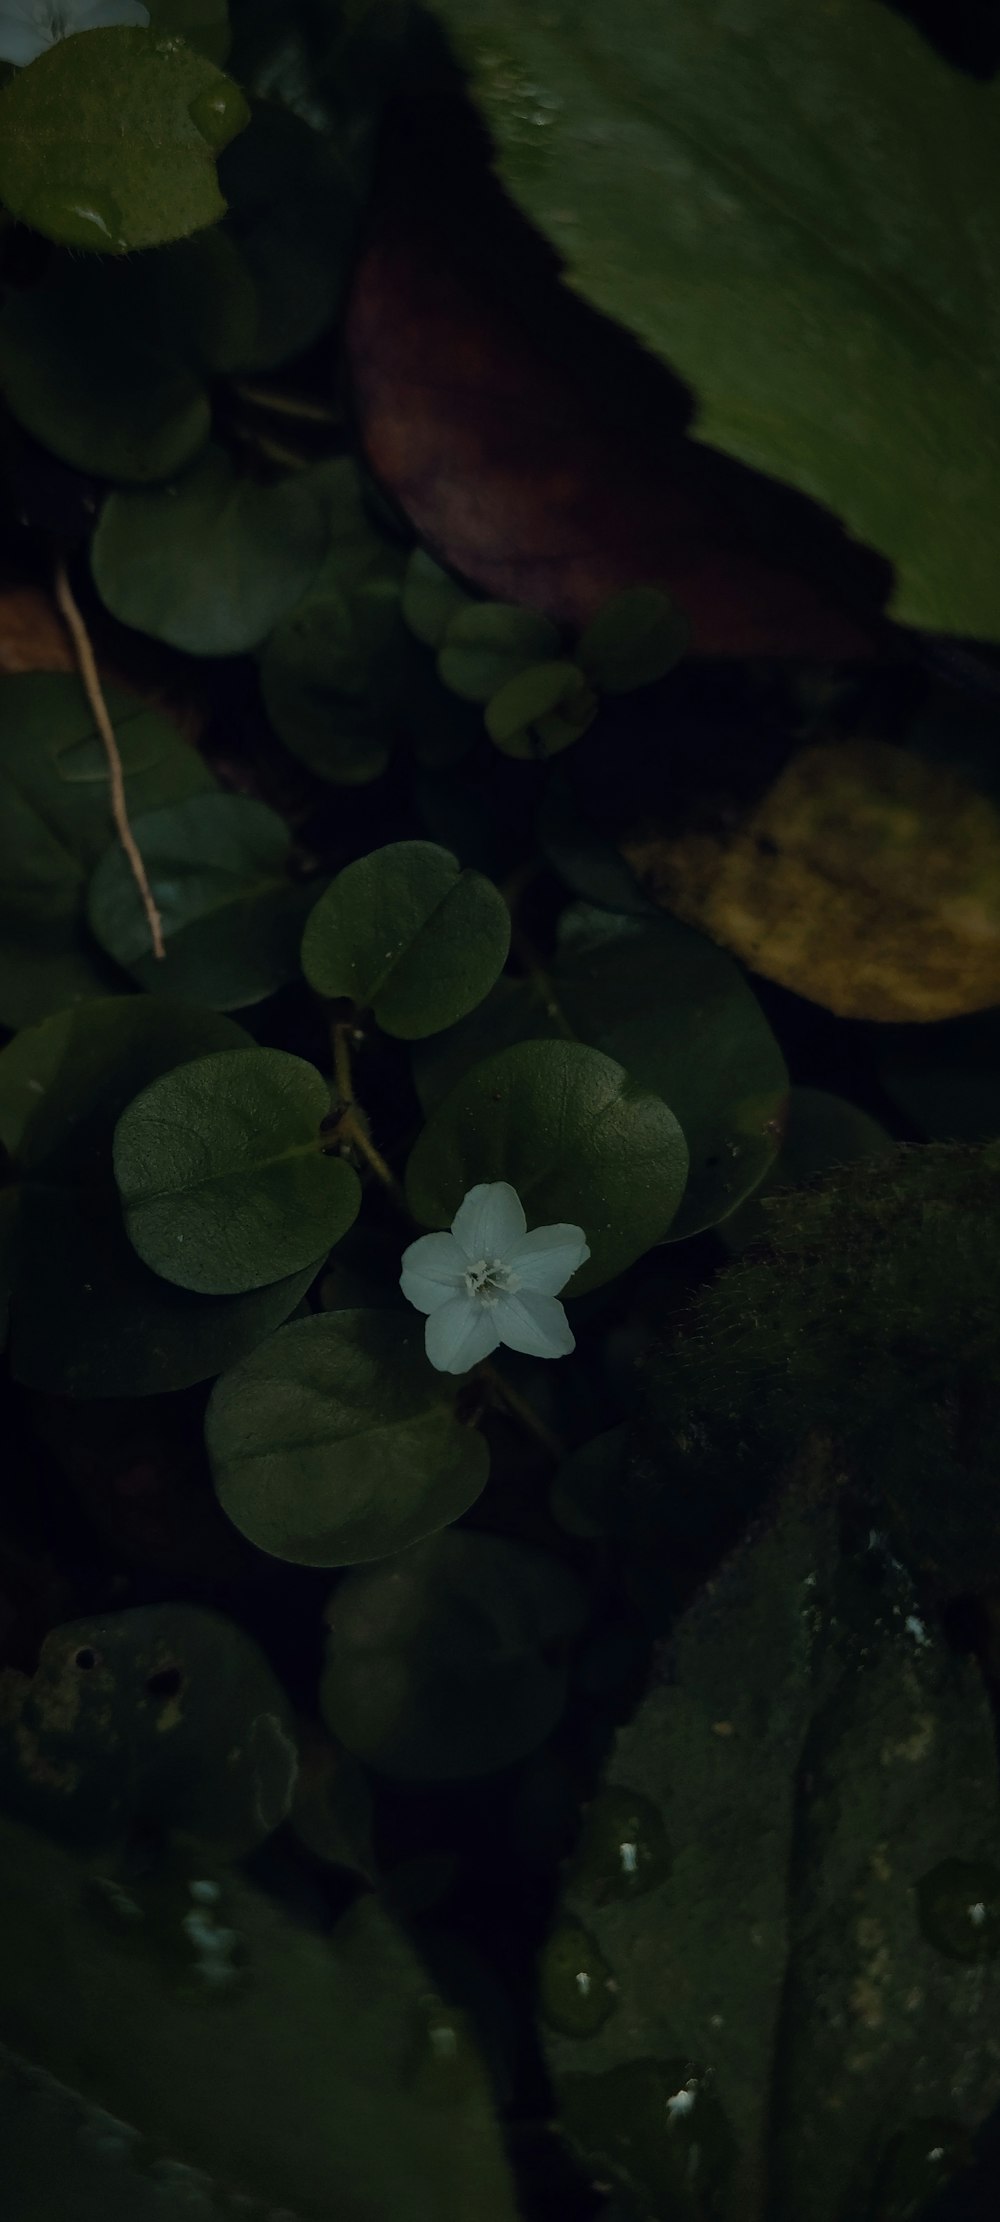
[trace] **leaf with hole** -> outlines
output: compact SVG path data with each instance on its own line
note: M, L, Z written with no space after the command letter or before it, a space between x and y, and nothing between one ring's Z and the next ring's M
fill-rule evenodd
M372 1569L350 1574L335 1592L328 1610L330 1633L320 1702L328 1724L341 1742L375 1770L401 1780L473 1779L510 1765L540 1744L557 1724L566 1702L568 1653L586 1612L583 1590L560 1563L514 1541L454 1528Z
M225 1857L242 1856L278 1827L290 1809L298 1766L291 1707L265 1657L239 1626L217 1613L184 1603L141 1606L57 1627L46 1636L32 1676L9 1667L0 1678L0 1782L6 1811L83 1847L112 1846L131 1833L197 1840Z
M732 960L701 935L648 914L644 920L615 916L581 904L565 912L552 965L521 982L505 980L465 1023L414 1053L415 1076L424 1107L431 1112L471 1066L500 1047L533 1038L577 1037L624 1066L633 1081L669 1102L686 1140L691 1163L685 1193L668 1234L675 1241L718 1223L755 1188L773 1163L780 1143L788 1084L782 1053L747 983Z
M491 881L475 871L462 871L451 853L430 843L409 841L389 845L347 866L317 903L307 925L302 948L303 971L317 993L332 998L349 997L359 1009L371 1008L384 1031L411 1041L433 1033L465 1016L490 990L503 967L509 947L510 921L507 905Z
M268 486L240 473L221 447L211 445L190 471L160 488L115 490L105 501L92 543L94 581L107 608L124 623L196 656L241 655L260 644L307 589L322 563L326 536L322 469L308 470Z
M87 936L86 881L114 836L107 758L78 679L57 673L34 672L0 677L0 1022L12 1028L28 1025L67 1005L112 992L121 978ZM106 695L122 762L127 806L131 815L205 794L213 785L211 774L195 749L185 743L172 725L121 688L108 687Z
M455 1384L434 1373L425 1360L421 1324L409 1312L342 1310L291 1323L217 1383L207 1413L206 1438L219 1501L233 1522L259 1549L300 1564L333 1566L386 1557L458 1519L480 1495L488 1476L488 1452L482 1436L455 1418Z
M315 889L289 880L291 841L285 821L261 801L239 795L209 794L132 818L132 828L161 920L166 955L161 959L153 955L148 919L131 868L118 843L106 850L90 882L87 904L90 928L101 948L149 992L179 997L227 1011L255 1004L297 975L303 915L315 898Z
M214 169L217 155L249 122L249 108L237 85L178 38L158 38L154 30L114 27L58 40L0 90L0 195L11 213L47 237L72 248L117 254L178 240L217 221L226 211Z
M200 1382L227 1367L287 1318L313 1279L313 1267L237 1299L198 1296L171 1285L143 1265L127 1238L114 1181L111 1144L117 1120L134 1096L156 1077L210 1052L246 1050L249 1039L232 1020L206 1010L149 997L99 999L26 1030L0 1054L0 1138L13 1160L19 1195L15 1282L11 1310L11 1368L21 1384L53 1394L89 1397L148 1396Z
M231 1049L192 1060L154 1079L124 1110L114 1131L113 1166L129 1239L142 1261L165 1280L203 1295L237 1295L270 1285L307 1268L314 1272L357 1215L361 1193L356 1172L341 1158L321 1154L321 1127L330 1110L330 1090L318 1071L306 1061L274 1048Z

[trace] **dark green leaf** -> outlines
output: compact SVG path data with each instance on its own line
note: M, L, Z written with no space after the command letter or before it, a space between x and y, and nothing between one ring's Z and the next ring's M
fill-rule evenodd
M576 1580L556 1562L522 1545L454 1528L371 1570L349 1575L335 1593L329 1610L330 1638L321 1702L327 1722L344 1745L379 1771L404 1780L473 1778L509 1765L542 1742L556 1724L566 1703L566 1652L583 1619L584 1599Z
M12 1305L11 1362L15 1377L29 1387L76 1396L147 1396L203 1380L233 1363L288 1317L312 1279L311 1267L251 1296L213 1300L173 1288L141 1264L125 1234L113 1176L111 1148L115 1124L132 1097L157 1076L206 1053L249 1046L240 1028L221 1015L156 999L123 997L93 1002L26 1030L0 1055L0 1139L13 1157L20 1185L17 1277Z
M305 1564L333 1566L388 1556L457 1519L480 1494L488 1474L488 1452L481 1436L454 1418L455 1383L433 1371L424 1357L421 1326L411 1313L338 1311L289 1324L218 1383L209 1406L206 1437L219 1500L239 1530L271 1555Z
M406 1178L408 1200L417 1218L430 1227L448 1227L468 1190L480 1182L507 1181L517 1190L531 1225L565 1222L582 1227L590 1248L590 1259L573 1277L574 1296L616 1277L668 1232L682 1199L688 1162L684 1137L671 1109L658 1097L643 1089L613 1060L576 1042L542 1041L516 1045L475 1065L452 1089L430 1119L410 1156Z
M215 157L249 122L248 104L235 84L178 38L158 38L154 31L118 27L87 32L83 46L76 40L58 40L0 90L0 195L11 213L48 237L71 247L114 253L160 245L186 236L218 220L226 208L216 180Z
M551 1487L550 1506L554 1518L567 1533L590 1542L614 1532L627 1446L627 1427L621 1424L596 1435L573 1451L559 1466Z
M256 103L248 128L225 150L218 170L229 211L224 227L239 249L253 283L257 304L256 325L239 367L245 371L268 371L304 353L334 320L350 268L359 218L365 204L365 161L355 123L337 137L319 131L282 106Z
M242 653L258 645L303 594L322 563L326 533L321 470L304 472L269 486L240 475L227 455L214 445L186 475L162 488L114 491L106 500L94 536L92 557L95 582L108 609L125 623L192 654L218 656Z
M298 1769L289 1703L263 1655L238 1626L219 1615L184 1603L141 1607L56 1628L47 1636L33 1677L8 1668L0 1680L0 1793L6 1810L82 1845L112 1845L134 1831L168 1832L210 1845L225 1856L241 1856L279 1826L289 1810Z
M544 791L536 817L536 836L546 859L575 895L598 907L648 919L654 910L622 855L606 833L582 810L566 780L554 775Z
M581 667L596 687L606 693L623 693L663 678L683 656L690 640L690 629L683 613L666 593L654 587L633 587L616 596L601 609L579 639L576 654Z
M597 716L597 698L576 663L555 660L531 665L505 682L486 704L485 721L488 733L501 752L516 759L531 760L556 755L580 738Z
M440 648L452 619L473 602L470 594L422 548L415 548L410 556L402 588L402 613L411 632L422 643L435 649Z
M545 1955L542 2001L564 2126L591 2168L625 2188L650 2221L833 2222L868 2214L887 2147L897 2134L941 2116L958 2132L976 2125L1000 2097L1000 1961L980 1958L974 1981L933 1935L923 1906L929 1883L951 1859L964 1864L951 1897L981 1900L984 1934L1000 1904L1000 1826L992 1720L977 1666L954 1656L921 1617L902 1571L847 1557L839 1545L831 1473L820 1466L808 1490L797 1489L680 1623L662 1675L617 1745L567 1882L559 1924Z
M737 1253L766 1238L771 1225L766 1201L772 1193L801 1186L838 1167L892 1154L895 1144L877 1120L848 1101L820 1089L794 1088L789 1093L787 1116L779 1154L755 1194L719 1225L718 1232L730 1252Z
M20 2054L142 2132L154 2152L209 2172L222 2188L249 2194L309 2222L364 2216L366 2222L514 2222L514 2206L482 2068L462 2023L429 1991L428 1977L371 1896L363 1898L325 1936L318 1935L233 1874L216 1881L192 1857L186 1869L143 1886L87 1873L62 1849L7 1823L0 1834L0 1879L5 1977L0 2036ZM444 2025L450 2039L434 2045Z
M113 838L107 759L79 681L63 674L33 673L0 677L0 1022L13 1028L32 1023L58 1009L91 996L109 994L119 978L86 935L86 879ZM106 689L124 771L126 801L131 816L205 792L214 784L206 765L170 724L122 689Z
M425 842L399 842L348 865L317 903L306 927L301 958L306 977L319 994L333 998L349 996L360 1009L372 1008L383 1030L405 1039L417 1039L435 1032L469 1012L491 989L506 960L510 936L510 912L495 886L481 874L461 870L449 852Z
M322 1155L319 1130L330 1109L329 1087L312 1064L273 1048L249 1048L199 1057L155 1079L126 1107L114 1131L113 1164L129 1239L143 1262L168 1282L203 1295L236 1295L271 1284L308 1267L314 1272L357 1215L361 1193L357 1174L342 1158Z
M558 653L559 636L554 624L539 614L512 604L480 602L458 610L448 623L438 652L438 668L444 684L466 700L485 703L509 680L530 666Z
M161 921L166 953L162 960L153 955L147 916L128 862L118 843L105 852L89 885L88 912L90 927L101 947L147 991L185 998L227 1011L260 1001L298 973L303 910L313 899L313 890L292 885L287 874L292 842L285 822L262 802L238 795L208 794L131 819Z
M548 10L529 0L436 0L493 135L501 181L554 244L568 285L654 350L695 392L697 437L824 503L859 541L881 551L896 567L891 613L905 623L997 641L1000 631L994 583L1000 563L1000 446L996 400L998 181L995 157L1000 91L951 66L902 12L863 0L834 0L819 13L788 0L742 0L735 20L728 0L603 0Z
M304 1739L300 1752L300 1765L288 1823L296 1838L314 1858L374 1881L376 1864L373 1843L373 1798L368 1778L361 1764L335 1744L318 1728Z
M780 1050L749 987L732 959L705 938L678 923L652 917L633 920L577 905L561 921L559 945L550 970L518 983L505 981L463 1025L416 1054L415 1071L424 1107L432 1109L474 1063L501 1045L534 1037L576 1036L626 1067L633 1082L663 1097L679 1121L691 1157L686 1192L669 1231L675 1241L716 1223L757 1186L778 1152L788 1079Z

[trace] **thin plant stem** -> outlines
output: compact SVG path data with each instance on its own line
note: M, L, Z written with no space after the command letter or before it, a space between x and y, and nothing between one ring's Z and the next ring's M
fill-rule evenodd
M154 958L162 961L166 955L161 917L153 896L143 859L129 822L122 761L85 621L73 593L63 556L56 560L53 591L56 604L71 636L81 681L107 758L111 809L115 829L131 870L149 927Z
M410 1216L402 1186L368 1133L354 1091L350 1041L353 1030L351 1021L335 1023L332 1031L334 1074L341 1110L336 1130L337 1138L349 1140L364 1158L401 1211Z
M285 393L275 392L241 381L236 383L234 390L243 401L250 405L277 415L304 422L333 426L339 421L335 412L324 404Z
M528 1400L521 1396L505 1379L489 1360L483 1360L477 1370L488 1387L494 1402L503 1405L509 1413L540 1445L554 1463L560 1464L567 1455L566 1446L558 1435L542 1420Z

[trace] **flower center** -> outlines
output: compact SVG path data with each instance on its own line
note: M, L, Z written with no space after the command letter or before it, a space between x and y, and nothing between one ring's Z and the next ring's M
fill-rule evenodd
M502 1259L483 1259L469 1265L465 1274L465 1286L469 1297L488 1305L495 1303L500 1295L511 1292L518 1286L517 1280Z

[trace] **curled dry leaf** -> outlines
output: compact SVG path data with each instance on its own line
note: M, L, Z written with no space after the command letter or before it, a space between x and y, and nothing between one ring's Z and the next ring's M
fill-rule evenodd
M621 846L628 861L655 901L735 952L750 968L844 1017L875 1021L941 1020L1000 1003L1000 811L961 776L885 743L861 739L835 746L813 745L797 753L737 824L674 831L651 825L631 832Z

